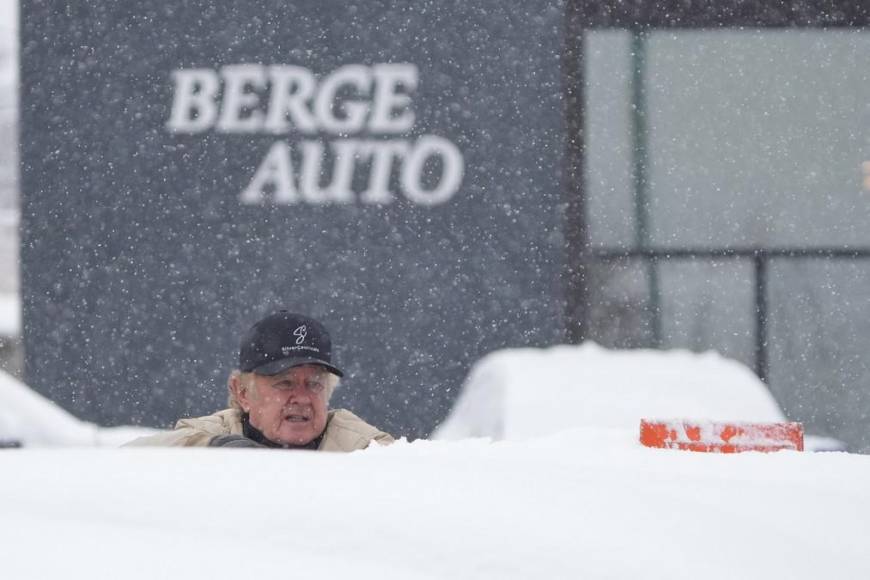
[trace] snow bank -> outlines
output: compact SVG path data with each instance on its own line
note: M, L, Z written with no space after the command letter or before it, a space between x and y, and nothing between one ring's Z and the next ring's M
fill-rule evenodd
M269 450L132 448L126 449L0 449L0 576L25 580L63 577L69 580L182 578L353 577L358 580L585 578L632 579L870 578L870 494L870 457L843 453L817 454L791 452L721 455L643 448L637 441L639 416L700 417L717 419L780 420L782 416L773 399L746 368L720 357L679 352L611 352L590 345L498 352L476 364L443 435L485 433L509 440L417 441L348 454ZM18 393L17 409L38 406L35 422L46 418L45 402L10 387L0 374L0 409L8 409L9 393ZM60 410L53 423L75 431Z
M637 445L634 432L588 428L521 442L413 442L348 454L228 449L0 450L0 576L21 580L61 578L71 580L183 578L353 577L358 580L586 578L631 579L764 579L869 578L870 564L866 547L870 539L870 457L840 453L822 454L796 453L717 455L648 449Z
M101 428L94 424L80 420L64 410L52 401L39 394L4 371L0 370L0 440L19 441L28 446L118 446L134 438L156 432L152 429L132 427Z
M96 425L80 421L51 401L32 390L7 373L0 371L0 439L18 440L30 445L95 445L97 429Z
M474 365L450 415L435 432L433 438L452 439L482 436L513 440L555 433L572 427L587 426L638 430L640 418L775 422L785 420L781 410L763 383L744 365L713 352L699 354L686 351L634 350L609 350L588 342L578 346L563 345L545 349L507 349L487 355Z

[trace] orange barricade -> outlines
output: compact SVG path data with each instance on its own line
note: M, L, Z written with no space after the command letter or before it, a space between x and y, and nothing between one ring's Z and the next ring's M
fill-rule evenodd
M660 448L677 449L703 452L732 453L751 451L769 452L783 450L791 450L804 451L804 431L801 423L794 422L772 423L750 423L674 420L657 421L642 419L640 425L640 441L644 446Z

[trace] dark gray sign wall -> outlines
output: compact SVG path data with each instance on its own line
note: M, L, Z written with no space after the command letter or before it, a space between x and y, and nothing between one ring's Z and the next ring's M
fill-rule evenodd
M426 2L396 6L383 2L249 2L233 7L198 1L176 6L154 1L78 5L31 2L22 4L21 150L23 203L22 268L26 378L31 385L80 416L106 424L133 422L163 426L184 415L207 413L225 404L225 376L234 365L239 334L262 314L283 307L320 317L334 333L338 359L348 376L335 402L400 435L423 436L443 417L471 363L496 347L552 344L563 336L561 201L562 134L559 74L561 7L559 3Z

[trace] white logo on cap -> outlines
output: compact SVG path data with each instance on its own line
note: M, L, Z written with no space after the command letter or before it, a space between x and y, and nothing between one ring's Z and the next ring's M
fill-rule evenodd
M303 343L306 337L307 333L307 328L304 324L293 331L293 335L297 337L296 344L299 345Z

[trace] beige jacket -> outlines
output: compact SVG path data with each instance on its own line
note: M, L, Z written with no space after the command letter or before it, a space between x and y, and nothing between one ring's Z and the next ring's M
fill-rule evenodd
M140 438L129 442L123 446L208 446L209 441L216 436L231 434L242 435L242 424L241 411L234 409L227 409L205 417L183 419L178 422L174 430ZM335 409L328 412L327 427L317 451L330 451L347 452L364 449L374 441L382 445L388 445L394 441L393 437L368 424L351 412L343 409Z

